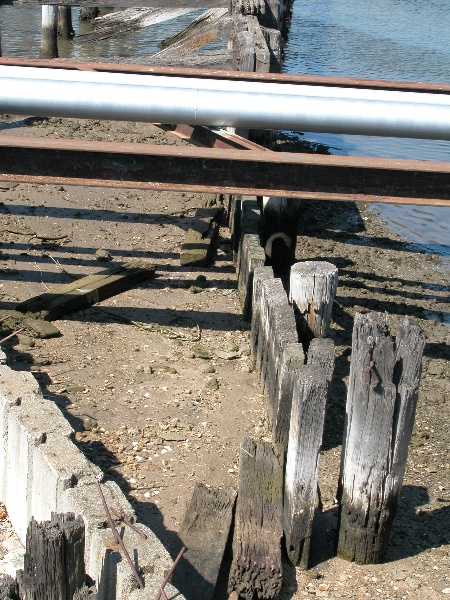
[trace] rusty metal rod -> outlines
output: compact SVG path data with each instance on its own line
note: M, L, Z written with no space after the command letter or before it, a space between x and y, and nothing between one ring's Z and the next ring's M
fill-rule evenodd
M108 519L109 524L113 533L114 538L116 542L120 547L128 562L135 578L140 588L143 590L144 586L135 566L124 544L122 539L117 531L115 527L110 513L102 490L99 481L95 478L96 485L103 504L104 509Z
M164 589L166 584L167 584L175 569L181 559L183 555L187 548L183 546L175 560L171 568L165 578L155 599L155 600L159 600L162 594L164 594L165 596Z
M22 331L23 331L24 328L20 328L7 336L1 340L0 339L0 344L1 344L7 341L13 337L15 336Z
M147 535L134 525L128 518L112 507L109 507L110 511L118 518L122 521L133 530L137 533L145 540L147 539Z

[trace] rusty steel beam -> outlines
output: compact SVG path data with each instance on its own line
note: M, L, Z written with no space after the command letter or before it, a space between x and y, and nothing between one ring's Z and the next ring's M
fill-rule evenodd
M57 59L49 60L2 57L0 61L0 65L35 67L118 73L143 74L185 77L224 79L246 81L255 81L290 84L375 89L390 91L404 91L429 93L450 94L450 84L378 80L367 79L272 73L245 72L209 69L174 67L130 64L71 61Z
M224 150L190 147L170 147L154 145L2 136L0 140L0 180L30 183L44 183L163 190L278 196L307 199L355 201L408 204L425 204L439 206L450 206L450 163L320 155L283 153L249 150Z
M258 151L270 151L258 144L236 134L227 132L223 129L217 130L204 126L194 126L182 124L173 125L165 124L154 124L165 131L196 146L212 148L227 149L255 150Z

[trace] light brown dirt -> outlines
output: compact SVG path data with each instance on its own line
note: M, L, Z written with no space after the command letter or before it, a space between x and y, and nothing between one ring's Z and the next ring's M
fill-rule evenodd
M14 309L17 303L75 278L101 270L109 264L95 259L96 250L103 249L111 255L113 264L138 258L157 264L156 277L105 302L56 322L63 336L43 341L26 332L5 345L11 368L33 371L46 397L57 404L72 423L80 449L118 483L134 505L140 520L148 524L169 548L176 542L176 533L197 481L213 486L236 486L240 441L243 435L267 436L263 401L249 355L248 324L243 322L236 294L236 280L226 224L221 229L215 260L209 268L179 267L179 249L194 212L206 197L180 193L124 191L80 187L24 185L0 187L0 309ZM336 371L329 405L320 469L320 485L324 509L313 550L313 568L305 574L286 564L282 600L316 596L324 598L442 599L449 590L450 500L448 425L450 420L449 329L443 322L449 311L449 281L436 256L426 255L388 232L370 210L350 204L314 203L303 207L297 247L297 259L328 259L339 267L340 283L335 304L331 335L336 343ZM333 557L337 512L335 503L353 317L360 310L388 311L393 332L404 314L415 316L428 336L418 410L401 500L385 564L361 567ZM34 121L5 116L0 124L0 134L36 135L174 144L175 140L151 125L51 119ZM28 229L41 235L68 235L66 243L48 247L29 235L7 232L11 228ZM225 569L215 598L227 598ZM223 350L232 358L225 360L215 353ZM5 336L10 326L7 321L0 325Z

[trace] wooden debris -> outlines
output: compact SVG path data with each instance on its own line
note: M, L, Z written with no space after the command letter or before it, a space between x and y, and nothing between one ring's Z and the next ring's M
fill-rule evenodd
M339 496L341 501L338 552L341 557L362 564L382 562L388 543L390 530L395 513L405 470L409 443L414 423L425 338L424 334L411 318L405 317L395 341L389 334L386 315L379 313L360 314L356 313L353 333L352 354L346 413L346 437L343 442Z
M284 502L284 528L287 554L294 565L300 565L303 569L308 569L310 543L317 490L319 460L325 417L325 412L328 393L328 382L324 369L307 365L296 369L293 392L286 466Z
M190 503L178 533L181 542L187 549L176 569L172 577L172 583L184 596L188 600L210 600L213 596L231 525L236 496L236 491L227 489L216 490L197 483Z
M282 460L272 445L262 440L254 441L246 436L242 442L240 457L239 482L239 490L236 510L233 546L233 559L229 581L229 593L235 590L240 598L251 600L255 597L267 599L275 598L281 590L282 576L281 551L282 523L282 491L283 479Z
M219 38L228 40L231 29L231 20L228 16L228 10L225 8L214 8L206 11L199 16L185 29L160 43L161 51L152 56L156 60L162 58L177 57L189 54L197 50L203 46Z
M142 261L136 261L120 265L54 288L51 292L47 292L38 296L25 301L18 305L17 309L23 313L30 313L41 319L48 321L54 320L74 311L81 310L132 287L143 280L154 275L156 268L153 264Z
M85 545L85 532L84 521L80 516L75 519L74 514L60 515L53 513L51 520L40 523L32 518L28 527L26 541L26 550L23 570L17 572L20 598L24 600L33 600L37 598L46 598L50 600L55 600L65 598L73 598L76 591L84 587L85 579L84 549Z
M212 243L217 233L222 212L222 208L198 208L195 214L195 223L191 226L186 235L180 251L180 264L183 266L189 265L196 266L205 266L208 262L211 255Z
M192 12L193 8L178 8L171 7L167 8L128 8L124 10L116 11L97 18L93 21L94 31L79 36L75 39L80 43L87 43L119 36L150 25L160 23L180 16L187 13Z

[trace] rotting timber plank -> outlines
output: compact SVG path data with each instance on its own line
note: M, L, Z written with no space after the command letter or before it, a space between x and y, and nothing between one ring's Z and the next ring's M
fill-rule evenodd
M172 578L172 583L184 596L188 600L210 600L213 596L232 521L233 513L236 497L236 491L229 489L223 489L217 490L207 487L203 484L197 484L190 503L178 533L181 542L187 549L176 569Z
M247 600L252 600L256 592L257 597L266 599L275 598L281 590L282 576L281 551L282 523L282 494L283 478L282 459L272 445L262 440L254 441L246 436L242 441L240 457L239 488L236 510L233 546L233 559L229 581L229 592L236 591L239 596Z
M132 287L143 280L154 275L156 268L153 264L143 261L134 261L129 263L116 266L82 278L70 283L55 287L53 290L27 300L18 305L17 309L21 312L35 315L42 319L50 321L61 317L71 312L83 309Z
M191 226L186 235L180 251L180 264L183 266L189 265L196 266L206 266L211 254L212 243L217 233L222 212L222 208L200 208L196 210L194 224Z

